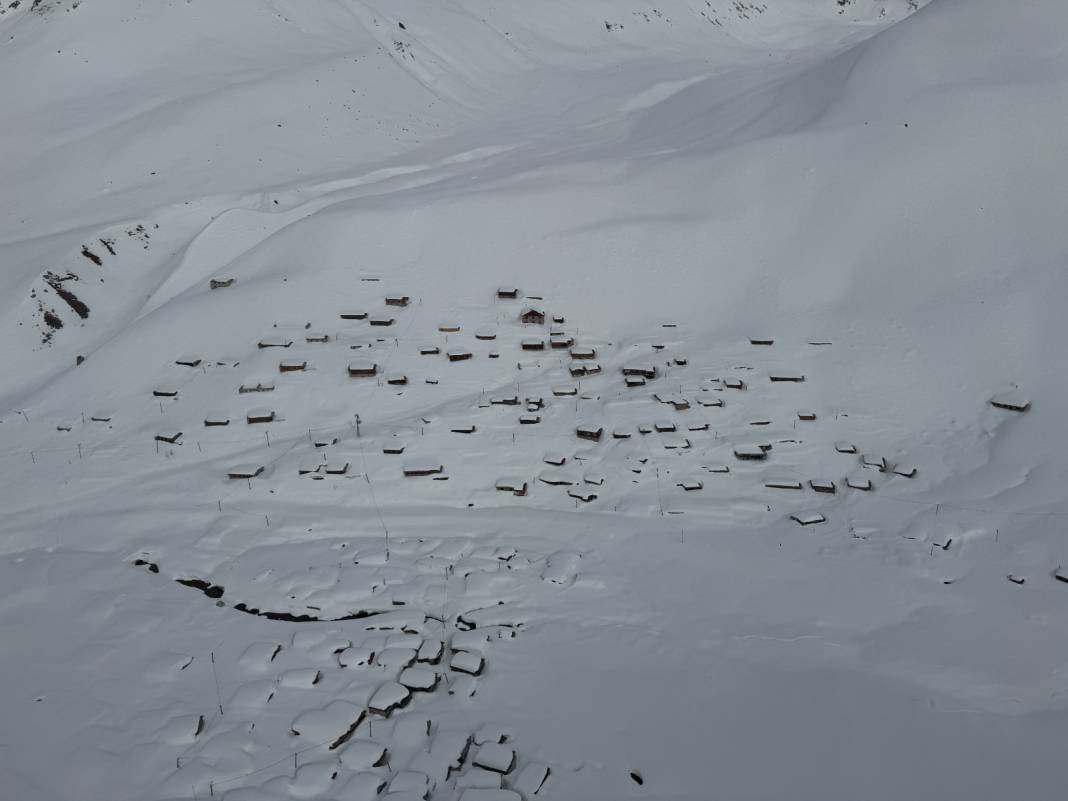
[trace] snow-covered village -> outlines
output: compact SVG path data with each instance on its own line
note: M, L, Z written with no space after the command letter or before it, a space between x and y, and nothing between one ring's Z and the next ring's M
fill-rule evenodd
M0 4L0 377L0 798L24 801L639 801L878 801L1060 797L1068 738L1068 443L1063 301L1068 297L1068 49L1068 7L1060 0L666 0L655 7L638 0L393 0L3 0Z

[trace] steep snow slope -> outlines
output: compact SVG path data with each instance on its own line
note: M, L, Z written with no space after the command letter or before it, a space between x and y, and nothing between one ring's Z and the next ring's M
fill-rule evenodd
M1020 10L992 0L939 0L908 19L908 2L626 5L292 2L126 4L99 0L0 16L5 72L26 77L3 90L11 121L3 167L3 357L4 584L0 780L24 798L360 798L415 782L430 799L457 799L465 782L485 782L474 742L458 774L448 767L483 723L501 724L518 761L502 782L531 798L902 798L1052 796L1064 747L1062 564L1061 331L1064 259L1065 10L1050 0ZM387 717L375 714L398 680L424 685L401 668L438 639L483 664L419 659L441 682ZM517 319L524 302L543 306L594 360L522 348L549 330ZM1034 402L1025 414L990 407L991 396L1018 385ZM647 386L624 387L622 367L656 366ZM395 319L390 327L339 317L354 308ZM763 462L736 459L736 447L771 444ZM241 462L266 468L249 481L225 478ZM374 378L350 377L351 362L378 364ZM583 425L605 429L598 443L575 436ZM275 415L269 424L245 422L258 406ZM809 480L835 481L836 494L816 493ZM860 457L886 457L886 470L865 469ZM90 307L84 321L59 288ZM408 307L386 306L389 293L410 295ZM521 300L494 297L513 283Z

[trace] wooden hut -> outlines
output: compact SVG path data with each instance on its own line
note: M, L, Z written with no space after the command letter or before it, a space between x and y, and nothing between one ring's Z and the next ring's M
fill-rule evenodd
M739 445L734 447L733 452L735 457L740 460L761 461L766 459L768 453L759 445Z
M1018 412L1025 412L1029 410L1031 405L1030 399L1019 392L1007 392L995 396L990 400L991 405L997 408L1007 410Z
M825 517L822 513L808 512L791 514L790 518L802 526L807 526L827 522Z
M464 434L472 434L477 431L477 427L473 424L461 424L450 428L450 432Z
M625 386L629 388L636 388L646 385L646 380L644 377L632 375L627 375L624 379Z
M677 485L686 491L698 491L703 489L703 482L695 478L688 478L680 481Z
M385 315L377 315L369 318L369 325L377 327L388 327L394 325L395 321L395 318Z
M592 360L596 358L596 350L591 347L574 347L570 349L570 357L574 360Z
M257 393L261 393L274 391L275 385L273 380L252 380L241 385L238 390L239 394Z
M385 303L387 306L400 307L407 307L410 303L410 299L409 295L394 294L385 296Z
M541 421L541 416L537 414L522 414L519 418L519 423L522 425L526 425L539 424Z
M212 290L231 287L235 282L235 278L214 278L209 280L209 289Z
M152 393L154 397L165 397L170 398L177 397L179 393L178 388L167 385L163 385L154 389Z
M485 341L491 341L495 340L497 335L496 330L492 327L483 327L476 330L475 335L476 340Z
M461 331L461 326L458 322L452 321L440 323L437 331L444 333L457 333Z
M729 389L739 390L744 391L746 388L746 384L742 379L736 378L727 378L722 380L723 386Z
M502 477L495 482L495 486L498 491L509 492L518 497L525 497L528 493L528 482L522 479L514 477Z
M584 487L573 487L567 490L567 494L568 496L584 503L589 503L597 499L598 495L593 491Z
M816 413L810 410L802 410L797 412L798 420L803 421L815 421L817 417Z
M305 335L305 341L308 343L327 343L331 340L328 334L320 332L310 332Z
M436 355L440 354L441 350L439 346L426 345L419 348L420 355Z
M541 339L525 339L521 341L521 349L524 351L541 351L545 350L545 342Z
M864 491L870 491L873 485L869 478L861 476L852 476L846 478L846 484L849 488Z
M784 382L795 383L801 383L805 381L805 377L803 374L787 371L777 371L769 375L770 382L780 383Z
M269 423L275 420L276 414L273 410L265 408L259 408L250 410L246 413L246 420L248 424L254 424Z
M349 472L350 464L348 461L337 461L335 462L328 462L324 468L324 472L329 475L345 475Z
M378 368L376 363L372 362L350 362L348 366L348 375L351 377L373 377L377 375Z
M536 307L530 306L523 309L519 316L520 321L525 324L529 324L544 325L546 320L546 315L544 311Z
M553 349L566 349L572 347L574 343L574 338L567 334L558 332L550 334L550 347Z
M496 298L503 300L516 300L519 296L519 288L512 286L500 286L496 292Z
M402 455L405 449L405 443L394 441L383 445L382 452L388 455Z
M279 363L279 373L300 372L306 371L307 366L307 362L304 360L293 359L291 360L284 360Z
M813 479L809 481L809 485L816 493L831 494L836 494L836 485L834 481L818 479Z
M751 345L758 346L772 346L774 343L774 339L766 337L750 337L749 340Z
M835 443L835 449L838 453L847 454L856 454L858 450L856 445L847 441L839 441Z
M440 462L428 461L412 463L405 464L402 469L404 477L422 477L440 474L444 472L444 467Z
M603 428L592 424L579 425L576 429L576 436L580 439L596 442L600 441L603 435Z
M578 392L578 388L573 385L559 385L552 387L552 395L559 397L576 396Z
M771 489L802 490L802 483L797 480L782 478L778 478L776 479L769 479L765 481L765 487Z
M658 374L657 367L650 363L643 362L626 365L621 369L624 376L631 376L644 378L650 380L655 379Z
M182 436L182 431L169 431L167 432L162 432L155 435L154 440L160 442L171 444L177 444Z
M228 415L214 414L208 414L204 420L204 425L207 427L217 427L229 425L230 419Z
M261 475L265 469L263 465L252 463L247 463L234 466L228 471L227 475L229 479L250 479Z
M408 384L408 379L406 375L396 374L394 375L387 376L386 381L387 385L394 386L404 386Z
M293 340L287 337L277 335L273 335L262 338L257 344L260 349L272 348L276 347L281 348L288 348L293 344Z
M343 320L365 320L368 316L368 312L361 310L348 310L340 312L340 318Z
M194 355L182 355L175 360L175 363L180 366L184 366L194 368L201 365L202 359Z
M458 362L472 359L473 355L470 350L462 349L452 349L447 352L447 357L450 362Z

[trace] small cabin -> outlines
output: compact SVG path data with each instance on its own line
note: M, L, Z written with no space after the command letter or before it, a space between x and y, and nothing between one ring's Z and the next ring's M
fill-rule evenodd
M825 516L820 513L810 513L797 513L790 515L790 518L802 526L806 526L824 523L826 520Z
M420 355L437 355L441 353L440 347L436 346L428 346L421 346L419 350Z
M548 486L573 486L579 483L579 477L570 472L563 470L543 471L537 479Z
M816 413L810 410L802 410L797 413L798 420L803 421L815 421L817 417Z
M615 429L612 434L613 438L618 439L629 439L632 437L632 433L628 431L620 429Z
M589 489L577 487L574 487L566 491L568 496L584 503L589 503L597 499L597 494Z
M184 366L194 368L201 365L202 359L194 355L183 355L176 359L175 363L180 366Z
M596 358L596 352L594 348L590 347L575 347L570 349L570 357L574 360L591 360Z
M455 349L447 352L447 357L450 362L458 362L472 359L473 355L471 351L464 349Z
M388 316L381 316L377 315L369 318L369 325L377 327L388 327L394 325L395 321L395 318Z
M698 397L698 403L703 407L709 408L714 407L723 407L724 403L723 399L718 397Z
M492 327L484 327L476 330L475 335L476 340L485 341L492 341L496 339L496 330Z
M444 322L438 325L438 331L444 333L457 333L461 331L461 326L458 322L452 321Z
M659 433L670 433L676 431L676 426L673 422L667 421L659 421L654 424L654 429Z
M685 398L678 395L674 395L669 398L668 403L677 411L685 411L690 409L690 402Z
M242 464L233 467L228 471L227 476L230 479L250 479L261 475L265 469L263 465L252 463Z
M525 398L528 411L536 411L545 407L545 402L543 397L539 396L529 396Z
M770 382L779 383L785 382L794 383L801 383L805 381L805 376L799 373L784 371L778 371L769 375Z
M639 377L651 380L657 377L657 369L655 365L648 363L637 363L628 365L622 367L622 375L629 377Z
M802 483L798 480L779 478L766 480L764 486L770 489L802 490Z
M305 335L305 341L308 343L327 343L331 340L328 334L320 332L311 332Z
M275 420L276 414L273 410L265 408L259 408L248 411L246 415L246 420L248 424L254 424L269 423Z
M391 375L386 377L386 384L392 386L406 386L408 383L407 375L399 374Z
M734 456L740 460L762 461L766 459L768 453L759 445L738 445L733 450Z
M846 484L849 488L864 491L871 491L872 487L872 483L869 478L858 476L853 476L846 479Z
M907 478L913 478L917 475L918 469L913 465L899 464L894 466L892 472L896 475Z
M567 461L567 457L562 454L555 452L549 452L544 455L542 461L547 464L555 466L563 466Z
M723 386L729 389L744 391L746 389L746 385L743 380L736 378L727 378L722 380Z
M681 481L676 485L687 491L698 491L703 489L703 482L695 478L688 478Z
M477 427L473 424L462 424L450 428L450 432L464 434L472 434L477 431Z
M365 320L368 316L368 312L361 310L348 310L340 312L340 318L343 320Z
M284 360L279 363L279 373L300 372L306 371L307 366L307 362L303 360L297 360Z
M519 400L518 396L513 394L514 395L500 396L495 396L490 398L490 404L494 405L515 406L519 405Z
M562 325L567 321L563 315L552 315L552 322L556 324Z
M382 450L383 454L392 455L400 455L404 453L405 448L405 444L397 441L384 444Z
M521 349L524 351L541 351L545 350L545 344L544 340L538 339L525 339L521 341Z
M229 425L230 419L228 415L208 414L204 420L204 425L207 427L220 427Z
M572 396L576 396L578 392L577 386L572 385L559 385L553 387L552 390L553 395L559 397Z
M541 416L537 414L524 414L519 416L519 423L522 425L526 425L539 424L541 421Z
M512 286L500 286L496 292L496 298L503 300L516 300L519 296L519 288Z
M544 311L535 307L527 307L520 313L519 318L522 323L529 324L544 325L546 320L546 315Z
M281 336L269 336L261 339L257 344L260 349L272 348L276 347L281 348L289 348L293 343L292 339Z
M209 280L209 289L212 290L231 287L235 282L235 278L214 278Z
M826 494L835 494L837 489L834 481L817 479L813 479L809 481L809 485L814 492Z
M576 435L579 439L596 442L600 441L603 435L603 427L592 425L581 425L576 428Z
M302 460L298 465L298 475L304 475L315 474L319 472L323 466L323 462L318 459Z
M410 297L406 295L393 294L385 296L385 303L387 306L400 307L407 307L410 303Z
M997 408L1021 413L1029 410L1031 405L1030 399L1018 392L1007 392L995 396L990 400L991 405Z
M774 339L766 337L750 337L749 340L751 345L756 346L772 346L774 343Z
M682 437L668 437L663 439L663 447L668 450L687 450L691 448L691 443L689 439Z
M376 363L370 362L351 362L348 366L348 375L351 377L373 377L377 375L378 368Z
M847 441L839 441L835 443L835 449L838 453L847 454L856 454L858 450L856 445Z
M688 358L680 356L673 357L673 363L677 366L684 366L688 365Z
M167 386L166 385L155 388L152 393L154 397L165 397L170 398L177 397L179 393L178 387Z
M444 472L444 468L442 464L437 462L420 462L418 463L410 463L403 466L402 470L405 477L420 477L440 474Z
M495 482L495 486L498 491L509 492L518 497L525 497L528 493L528 482L519 478L511 477L502 477Z
M627 375L624 380L625 386L629 388L636 388L646 385L646 380L644 377L632 375Z
M565 333L550 333L550 347L554 349L566 349L572 347L574 343L574 338Z
M875 469L881 472L885 472L887 468L887 463L884 457L872 454L864 454L861 458L861 463L863 467L870 469Z
M275 385L273 381L267 380L256 380L243 383L238 390L239 394L258 393L269 392L274 391Z
M177 444L182 436L182 431L169 431L156 434L154 438L155 441L170 444Z

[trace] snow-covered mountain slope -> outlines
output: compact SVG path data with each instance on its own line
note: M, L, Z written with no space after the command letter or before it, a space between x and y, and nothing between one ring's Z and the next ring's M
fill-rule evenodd
M487 798L465 787L502 787L527 799L1052 797L1065 744L1063 518L1061 300L1065 295L1066 12L1058 2L835 0L483 3L233 0L229 3L84 1L10 5L0 17L5 132L0 170L0 324L9 335L0 359L0 468L3 488L0 785L24 799L271 798Z

